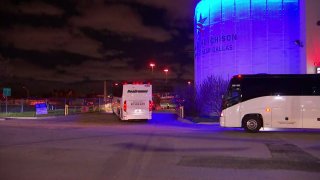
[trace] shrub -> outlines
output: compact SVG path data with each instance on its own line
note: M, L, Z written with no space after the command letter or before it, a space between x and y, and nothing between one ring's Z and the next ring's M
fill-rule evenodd
M222 95L224 95L226 91L228 85L228 81L221 78L222 77L208 76L201 84L196 87L189 86L186 88L182 88L178 89L176 93L178 94L180 98L184 100L182 104L185 109L185 116L219 116L221 112Z
M197 89L197 94L196 98L197 104L199 108L199 115L212 116L219 116L221 112L222 95L224 95L226 91L228 85L228 81L225 80L220 77L210 76L208 78L203 81Z

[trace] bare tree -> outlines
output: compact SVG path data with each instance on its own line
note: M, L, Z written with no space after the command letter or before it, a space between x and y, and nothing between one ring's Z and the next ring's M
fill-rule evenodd
M221 111L222 95L224 95L228 85L228 81L225 80L219 77L211 76L210 75L207 79L202 82L198 89L197 96L197 103L199 107L200 116L201 115L216 116L220 115Z
M209 76L208 78L203 81L200 85L195 88L190 86L181 88L176 91L176 95L177 94L184 100L182 104L185 108L185 112L187 116L216 116L220 115L221 111L222 95L224 95L228 85L228 81L221 78L213 76Z

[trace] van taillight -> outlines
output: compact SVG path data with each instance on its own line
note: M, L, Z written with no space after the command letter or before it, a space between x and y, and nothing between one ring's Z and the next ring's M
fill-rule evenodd
M127 105L126 101L124 101L123 108L124 112L128 111L127 110Z
M152 111L153 103L152 101L149 101L149 111Z

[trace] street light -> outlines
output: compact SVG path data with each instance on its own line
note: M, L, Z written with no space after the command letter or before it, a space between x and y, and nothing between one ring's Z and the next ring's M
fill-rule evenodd
M27 100L29 97L30 93L29 89L25 86L21 87L26 90Z
M149 66L150 66L152 70L152 75L153 73L153 68L155 67L155 63L150 63Z
M191 85L191 81L186 82L189 84L187 85Z
M168 68L164 69L166 79L165 83L166 82L167 85L167 77L168 69L166 69Z

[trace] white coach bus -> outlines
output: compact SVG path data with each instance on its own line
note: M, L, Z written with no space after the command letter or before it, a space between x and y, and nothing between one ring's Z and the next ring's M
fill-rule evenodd
M152 109L153 105L152 98L152 84L135 83L131 84L127 83L122 84L114 84L113 88L112 111L122 120L126 120L143 119L148 120L152 118Z
M250 132L258 132L261 127L276 128L320 128L320 75L316 74L294 75L272 75L262 74L260 75L238 75L233 77L230 81L226 95L223 97L222 106L222 111L220 119L220 125L223 127L241 127Z

